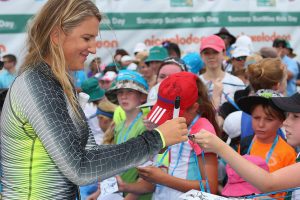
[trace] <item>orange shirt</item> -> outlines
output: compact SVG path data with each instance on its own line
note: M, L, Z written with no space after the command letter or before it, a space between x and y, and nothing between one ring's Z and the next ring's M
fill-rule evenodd
M295 150L280 137L279 138L277 145L276 145L268 163L267 163L269 167L270 173L279 169L295 163L296 157L297 155ZM266 159L267 156L270 149L271 149L272 143L268 144L259 142L256 138L254 141L252 147L250 151L250 155L254 155L259 156L265 159Z

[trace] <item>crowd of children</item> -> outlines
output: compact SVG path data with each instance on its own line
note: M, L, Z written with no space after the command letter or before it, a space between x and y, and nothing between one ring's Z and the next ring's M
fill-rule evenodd
M243 35L237 38L231 34L223 27L218 33L202 38L199 52L192 52L181 57L180 46L167 40L160 46L155 46L149 49L142 43L138 43L132 56L124 49L117 50L111 63L105 66L99 57L92 60L89 66L88 78L76 89L89 95L89 102L82 107L97 145L121 144L140 135L146 130L151 130L174 117L185 117L189 132L190 140L166 148L143 165L125 171L111 181L119 188L111 194L103 194L101 186L104 180L85 186L80 186L81 199L123 199L127 200L144 199L178 199L184 193L194 189L228 197L247 197L260 194L266 198L282 199L287 198L300 199L298 190L288 190L300 186L297 159L297 147L300 142L299 132L300 95L296 91L296 80L299 72L296 61L289 57L287 49L290 47L288 41L279 38L274 41L271 49L267 47L255 52L250 36ZM270 191L275 193L264 193Z

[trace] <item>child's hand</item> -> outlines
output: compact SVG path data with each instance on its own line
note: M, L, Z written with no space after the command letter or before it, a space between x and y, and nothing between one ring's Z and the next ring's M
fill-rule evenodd
M213 152L218 154L221 149L222 149L222 145L224 144L226 145L219 137L214 134L210 133L210 132L203 129L201 129L199 133L195 134L194 142L198 143L204 151L209 152Z
M163 179L164 176L168 174L161 169L157 167L151 166L147 166L149 167L138 167L139 176L145 180L152 183L159 184L160 184Z
M119 190L119 192L126 192L126 184L122 179L121 177L117 175L116 178Z
M186 122L185 118L181 117L176 118L171 120L168 120L157 128L158 129L162 132L163 135L165 140L166 146L168 146L179 143L185 141L187 141L188 137L187 138L188 131Z

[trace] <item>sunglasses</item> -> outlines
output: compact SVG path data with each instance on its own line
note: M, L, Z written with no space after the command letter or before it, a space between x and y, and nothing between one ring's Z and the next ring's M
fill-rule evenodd
M187 68L185 62L181 59L172 57L168 57L170 58L165 58L167 59L163 60L163 64L165 64L169 63L178 65L181 69L183 71L187 71Z
M235 61L245 61L247 57L248 56L241 56L233 59L237 60Z

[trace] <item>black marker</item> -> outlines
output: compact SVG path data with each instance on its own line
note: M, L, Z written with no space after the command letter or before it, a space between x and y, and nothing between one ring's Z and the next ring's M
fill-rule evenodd
M173 119L179 117L180 107L180 96L177 96L175 99L174 104Z

